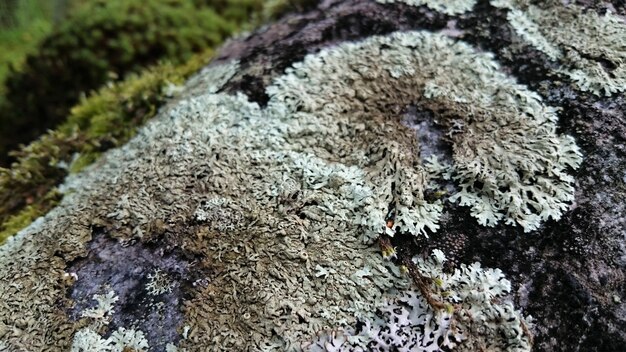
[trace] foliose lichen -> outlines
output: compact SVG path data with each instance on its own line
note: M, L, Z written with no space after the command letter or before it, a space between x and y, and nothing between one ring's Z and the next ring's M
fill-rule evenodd
M519 224L527 231L532 231L549 218L558 220L573 197L573 178L567 174L568 168L578 168L582 158L573 138L556 134L557 109L543 104L540 96L498 71L498 65L489 53L478 53L468 45L440 35L423 32L405 32L383 37L374 37L360 43L351 43L305 58L303 63L296 65L267 89L272 99L269 104L283 104L294 114L330 115L337 119L346 111L366 117L385 113L376 110L375 106L385 105L392 96L386 94L381 83L396 80L402 95L393 97L396 104L418 103L436 112L449 129L454 151L454 162L442 176L457 181L462 190L450 198L472 208L472 213L482 225L493 226L502 220L511 225ZM411 154L399 149L393 142L385 141L378 150L368 151L377 162L367 177L374 180L373 194L365 197L368 219L360 221L367 226L366 238L376 238L387 229L385 220L391 204L398 214L397 228L418 235L427 227L434 232L441 210L441 204L425 202L422 192L437 174L429 173L415 160L397 160ZM376 66L367 63L369 57L377 57Z
M585 11L582 7L572 4L565 5L561 2L552 0L536 4L526 0L492 0L491 5L509 10L507 17L511 26L522 39L532 46L546 54L550 60L557 62L561 66L555 71L562 74L575 83L580 90L587 91L599 96L608 96L626 91L626 23L623 18L608 11L602 15L590 9Z
M446 305L446 309L434 309L418 291L407 291L389 295L378 309L378 315L373 319L360 322L359 327L349 326L322 333L305 348L309 351L430 351L434 352L444 350L467 351L531 351L531 340L525 332L531 321L530 317L524 318L513 306L511 302L502 300L510 291L511 285L499 269L483 269L478 262L468 266L463 264L451 273L447 273L442 269L446 258L441 251L435 250L428 259L414 258L416 265L432 280L430 286L432 297Z
M147 277L149 281L146 285L146 290L152 295L160 295L167 292L171 292L174 286L174 284L170 279L167 274L163 272L159 269L155 269L152 274L151 272Z
M71 352L124 352L128 351L139 352L147 352L149 347L148 343L144 336L143 332L132 329L126 329L120 326L109 338L105 339L96 332L89 328L85 328L78 331L74 337L73 343L71 348Z
M118 297L116 296L114 291L109 291L106 295L101 295L97 294L92 298L98 302L98 306L88 309L84 310L81 315L83 317L96 319L98 322L102 322L107 325L110 316L114 313L114 309L113 305L118 301Z
M97 332L102 326L108 325L114 312L114 305L119 299L112 290L104 295L95 294L93 299L98 302L97 306L83 311L81 317L91 319L89 326L81 329L74 335L71 352L123 352L129 350L137 352L145 352L149 345L142 332L122 327L113 332L109 338L105 339Z
M205 90L201 78L212 70L199 73L198 85L166 108L123 147L104 153L97 166L69 176L61 189L66 195L59 206L0 247L0 262L6 270L0 273L0 316L22 316L28 323L28 341L9 320L0 322L6 344L40 350L68 349L78 329L57 306L66 298L62 279L67 262L83 254L95 222L122 240L145 240L157 220L174 229L168 241L195 259L198 272L212 274L191 284L183 307L190 330L180 348L203 345L219 350L296 350L322 330L376 320L376 311L390 294L408 288L408 280L398 267L381 259L378 250L369 245L373 239L403 231L422 236L436 230L443 202L426 198L425 191L440 177L452 179L461 187L457 196L484 225L494 225L501 220L532 230L549 217L559 217L573 196L572 181L566 169L577 166L581 158L571 137L556 134L557 109L543 105L541 98L501 72L489 53L479 53L466 44L435 33L416 31L374 36L357 43L344 43L308 56L267 87L269 101L264 109L241 93L233 95ZM479 301L472 313L486 318L475 328L459 312L464 342L497 340L503 331L507 339L524 339L508 323L494 318L498 313L517 317L511 306L500 306L491 299L504 294L506 285L500 272L462 266L457 276L444 274L423 261L423 270L453 294L438 298L453 305ZM452 166L433 159L423 163L413 131L402 123L402 106L417 105L431 109L449 134L454 150ZM240 213L220 229L197 210L224 217ZM467 276L476 278L470 291L458 286ZM52 345L47 344L45 331L59 331ZM210 199L224 199L215 207L204 207ZM396 213L392 227L388 227L391 210ZM19 288L37 286L37 293Z

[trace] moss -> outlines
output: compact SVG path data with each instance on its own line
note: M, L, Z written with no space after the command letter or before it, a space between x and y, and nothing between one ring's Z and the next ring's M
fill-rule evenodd
M290 12L302 12L315 7L319 2L315 0L269 0L264 2L263 10L256 15L257 22L263 23L262 22L274 20Z
M300 12L314 7L320 2L316 0L192 0L199 6L209 6L213 8L222 16L227 20L235 22L244 29L250 29L266 22L274 20L290 12Z
M185 65L179 67L166 63L146 70L139 74L134 74L122 82L112 84L86 99L71 109L68 120L58 129L67 135L77 126L91 142L88 149L98 148L102 143L108 142L118 145L132 136L135 128L154 115L162 102L167 98L166 89L169 85L181 85L185 78L203 65L210 56L210 51L202 55L196 57Z
M24 228L28 225L41 214L35 207L28 205L18 213L8 218L3 225L0 234L0 243L2 243L9 237L13 235L23 228Z
M85 152L80 154L74 159L70 165L69 170L70 173L76 173L82 171L86 167L90 165L98 159L102 153L98 152Z
M205 64L213 54L210 50L195 56L183 65L177 66L166 63L147 69L139 74L133 74L123 81L111 84L86 98L72 109L67 120L56 129L45 134L41 138L13 154L17 161L8 169L0 169L0 229L4 237L12 235L28 224L27 217L19 216L20 221L15 220L18 214L34 214L25 209L32 200L45 199L44 195L60 183L69 172L78 172L95 161L102 152L116 146L122 145L134 135L137 127L155 115L159 108L168 98L167 89L170 85L182 83L186 78ZM57 203L43 201L36 209L38 216L44 214Z
M52 15L51 2L44 0L22 0L20 1L10 0L4 2L0 15L0 50L0 82L3 82L9 72L9 66L20 67L23 63L24 58L35 50L38 44L52 29ZM4 86L0 84L0 96L4 95Z
M4 243L8 238L24 228L34 221L37 218L46 214L48 210L56 205L60 201L61 197L60 193L55 189L53 189L45 196L41 200L37 200L36 203L28 205L19 211L18 213L11 216L0 226L0 245Z
M6 99L0 107L0 163L7 153L19 144L33 139L48 129L62 122L73 105L77 103L80 95L96 89L109 80L118 80L147 66L156 64L158 60L167 59L176 64L182 63L192 55L219 44L239 27L235 22L226 20L209 6L197 7L185 0L114 0L110 1L94 0L80 7L42 42L36 53L29 55L22 67L9 73L6 82Z

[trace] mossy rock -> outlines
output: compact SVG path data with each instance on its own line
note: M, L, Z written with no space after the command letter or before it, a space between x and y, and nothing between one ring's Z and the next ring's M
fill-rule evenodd
M456 16L421 7L354 0L331 0L310 13L291 17L222 48L215 63L190 80L180 95L123 147L105 153L96 164L64 180L62 202L0 248L0 306L2 341L4 349L45 351L110 349L113 345L159 352L171 350L296 350L319 346L352 351L346 344L366 342L369 351L377 341L408 342L397 334L407 331L416 344L396 347L416 349L424 341L428 348L462 351L528 351L531 345L506 342L534 335L533 351L577 350L622 351L625 342L624 323L623 169L626 101L623 95L603 96L578 91L568 76L541 74L555 70L542 52L526 45L509 24L506 11L482 1L472 11ZM520 195L533 204L511 215L525 216L542 206L532 198L543 187L553 189L557 182L575 186L575 199L567 202L560 219L545 219L526 234L524 224L502 219L495 224L452 197L461 192L481 195L467 201L513 200L500 194L524 187ZM560 170L567 158L562 147L574 147L565 136L572 136L583 155L583 163ZM76 123L84 137L101 131L98 109L88 108L84 117L97 124ZM502 326L516 321L505 316L518 309L535 320L511 330ZM458 272L472 274L459 284L476 291L461 296L445 279L466 277ZM558 189L542 202L561 209ZM378 230L378 243L364 243L363 236ZM378 341L365 340L371 336L345 336L354 332L373 332ZM227 81L218 88L205 86L221 76ZM481 167L471 180L465 176L474 163ZM482 300L468 311L465 299ZM488 307L492 317L484 319L479 307ZM515 208L484 205L495 212ZM209 74L226 66L228 75ZM438 228L423 222L437 217ZM407 280L421 292L411 294ZM492 296L494 287L507 297ZM84 162L74 158L73 166L80 168ZM432 316L446 321L429 323Z
M70 110L66 121L20 150L12 153L16 160L10 169L0 168L0 243L55 206L59 198L53 189L70 173L78 172L95 161L102 152L124 143L135 134L136 128L155 115L160 107L168 98L168 87L179 84L205 64L212 55L211 50L195 55L183 65L175 65L164 63L144 69L139 73L130 74L123 80L104 87L85 98Z
M129 74L122 80L107 85L83 98L67 112L67 116L62 123L27 145L12 152L10 156L15 160L9 169L0 168L0 243L26 226L36 218L47 213L58 202L54 188L70 173L77 173L97 160L104 151L123 144L134 135L136 128L155 115L160 107L168 99L167 88L179 84L205 64L212 54L210 49L193 56L182 65L175 65L170 62L165 62L143 69L137 73ZM311 4L309 0L289 2L282 0L265 3L261 10L258 1L225 0L211 5L229 21L238 25L247 17L251 19L248 25L258 24L293 10L302 10ZM203 6L202 1L198 1L196 6ZM230 7L239 9L230 11Z
M218 44L237 28L234 22L226 20L210 7L197 7L192 2L180 0L153 0L147 1L129 0L97 1L83 6L47 38L43 41L37 53L29 56L21 69L10 73L6 82L6 102L0 109L0 163L7 153L18 144L31 140L63 120L73 105L77 103L81 94L97 88L107 81L119 79L132 72L163 59L170 60L175 63L182 62L193 54Z

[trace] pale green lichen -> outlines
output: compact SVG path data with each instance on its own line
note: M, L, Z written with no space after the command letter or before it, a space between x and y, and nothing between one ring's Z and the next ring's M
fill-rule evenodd
M86 328L78 331L75 336L73 342L71 349L71 352L110 352L110 347L105 339L104 339L97 333L90 329Z
M133 329L128 329L121 327L114 331L113 333L107 340L111 346L111 352L124 352L130 350L136 352L145 352L150 347L142 331L138 331Z
M336 351L408 351L435 352L444 350L465 351L498 351L521 352L530 351L532 344L526 332L531 320L530 316L525 319L509 300L505 300L511 289L511 285L499 269L483 269L478 262L471 265L462 265L451 273L446 273L443 268L445 257L441 251L434 250L432 256L425 260L421 258L413 258L422 273L432 280L429 288L433 298L445 305L446 309L436 309L429 305L419 292L409 291L389 295L378 309L380 313L373 319L360 322L362 326L357 329L351 326L346 326L322 333L304 349L313 352Z
M393 3L400 2L405 3L412 6L420 6L425 5L430 9L450 15L458 15L472 10L477 1L475 0L376 0L377 2L382 3Z
M367 244L382 234L404 231L423 236L436 230L444 202L427 200L425 193L438 178L449 177L461 186L458 197L484 225L493 225L501 219L533 230L543 218L559 216L573 196L572 181L565 169L577 166L581 159L571 138L556 134L556 109L545 106L538 96L502 73L490 54L477 52L468 45L434 33L417 31L370 37L358 43L344 43L308 56L278 77L266 91L270 99L264 109L243 94L212 93L201 79L212 71L201 72L186 88L182 96L145 125L125 146L105 153L96 165L68 178L62 189L67 194L59 206L0 247L0 262L6 270L0 273L0 315L10 317L0 323L7 344L24 344L36 350L68 349L77 328L57 309L67 290L60 279L68 262L83 254L95 223L122 240L145 239L157 219L172 229L167 241L197 260L198 285L188 286L183 308L187 323L192 328L179 347L210 346L216 350L293 350L327 328L371 320L389 293L407 288L409 282L395 265L382 261L378 250ZM449 134L454 147L453 164L447 167L431 158L423 164L413 130L402 124L403 106L415 105L432 110ZM27 341L11 323L17 314L33 321ZM42 338L50 331L62 331L56 339L57 346L48 347ZM36 282L38 292L16 291L14 285L32 286ZM387 219L395 211L395 227L388 230Z
M509 9L507 17L511 26L527 43L546 54L553 61L557 62L562 66L556 71L565 75L577 85L580 90L587 91L599 96L607 96L626 91L626 23L623 18L613 14L608 10L603 16L592 10L585 11L580 7L572 4L566 5L556 1L549 1L533 6L529 0L491 0L492 5Z
M507 16L507 18L510 24L521 37L531 45L543 52L552 60L556 60L562 57L562 52L541 33L541 25L534 22L531 18L533 17L530 13L537 11L534 7L525 12L515 8L511 9Z
M129 351L138 352L148 352L149 345L143 333L143 332L132 329L126 329L121 327L112 333L110 337L105 339L96 332L89 328L80 329L75 335L71 349L71 352L125 352Z
M512 225L519 224L527 231L535 230L547 218L559 219L573 197L573 178L567 174L567 168L577 168L581 161L581 155L572 138L556 134L557 109L543 105L540 96L498 71L499 66L489 53L478 53L465 43L458 43L446 37L422 32L408 32L373 38L361 43L349 44L308 57L267 89L274 99L269 104L271 108L277 99L295 114L331 115L337 117L344 111L361 112L363 102L382 105L388 97L378 84L381 80L398 79L399 88L405 95L400 97L394 96L396 103L412 104L419 103L441 113L451 127L450 136L454 143L454 164L447 176L458 182L462 190L451 198L470 208L481 225L494 226L501 220ZM375 238L386 229L385 219L391 204L397 210L400 230L424 235L426 227L435 232L442 205L424 201L422 193L436 175L427 172L419 165L412 165L410 169L397 167L399 147L388 141L389 148L369 151L377 163L368 177L374 181L373 194L365 196L367 218L359 223L369 228L365 238ZM365 62L369 57L377 57L376 67ZM395 183L395 194L390 193L391 183Z
M171 280L168 275L159 269L155 269L152 273L148 274L148 282L146 285L146 289L150 295L160 295L166 293L171 293L174 286L174 284Z
M143 332L121 327L114 331L109 338L105 339L97 332L100 328L109 324L112 316L115 312L114 305L119 299L113 290L104 295L95 294L93 298L98 302L97 306L83 311L80 317L87 318L91 321L90 325L77 331L73 338L71 352L124 352L129 350L137 352L145 352L149 346L147 341L144 336Z
M110 291L105 295L101 295L97 294L92 298L98 302L97 306L83 311L81 314L82 317L91 318L107 324L111 317L114 312L113 305L120 299L116 296L114 291Z

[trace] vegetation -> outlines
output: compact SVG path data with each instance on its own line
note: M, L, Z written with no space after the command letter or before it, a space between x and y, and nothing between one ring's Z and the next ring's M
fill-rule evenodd
M237 28L250 28L292 10L301 10L315 2L310 0L287 1L283 0L265 2L258 0L194 0L192 4L199 8L213 6L204 13L208 20L211 12L220 14L218 34L207 33L208 41L199 40L199 45L205 48L203 52L194 55L182 65L175 64L196 49L191 33L178 40L176 36L185 31L173 30L182 26L193 34L186 20L170 26L154 25L159 31L157 45L164 45L168 51L167 60L133 74L136 69L146 63L125 61L131 68L124 78L113 75L108 70L106 80L121 78L85 97L87 90L76 91L78 102L73 108L65 107L68 113L62 116L63 122L28 145L10 153L13 162L10 168L0 168L0 244L8 238L54 207L63 196L56 191L56 187L70 172L78 172L95 161L104 151L123 144L134 135L137 128L156 114L157 110L168 98L166 90L172 84L179 84L209 61L212 48L226 35L219 30L233 31ZM115 30L125 30L116 19L113 24L107 24L104 13L89 19L89 9L106 12L113 18L112 8L131 9L137 7L140 2L134 0L122 5L118 0L107 3L101 0L76 0L71 3L70 13L78 13L46 40L39 50L45 52L49 43L57 43L62 32L69 44L75 45L83 40L84 33L70 26L88 22L111 27L106 35L125 45L130 45L121 34L115 34ZM79 61L85 65L87 71L104 72L96 55L109 53L104 49L91 46L98 54L88 53L89 48L73 49L81 54L61 53L66 58L87 58L93 61ZM0 141L3 140L3 122L8 135L20 134L15 126L20 125L26 128L27 115L17 117L16 110L1 116L8 110L0 111ZM13 69L12 76L26 78L26 72L33 72L30 63L37 58L45 58L50 66L40 66L49 69L55 65L53 58L41 53L30 55L29 61L23 71ZM47 89L65 90L66 80L55 81L54 74L38 77ZM188 11L192 8L178 0L150 0L148 8L159 2L170 8L182 7ZM65 64L59 68L69 76L81 77L79 67ZM47 101L41 108L55 107L55 101ZM187 51L171 45L183 42ZM142 38L147 33L141 32L133 39ZM0 142L0 166L3 152L3 147ZM36 91L27 94L34 100ZM133 21L140 22L135 13ZM6 109L14 103L1 106ZM30 124L39 124L34 120L30 120ZM139 54L135 59L145 57ZM121 61L114 57L114 63ZM89 63L96 67L90 68Z
M180 84L191 74L207 63L212 52L207 52L196 55L184 65L176 66L170 63L163 63L145 70L140 74L131 74L123 81L104 87L72 108L68 119L54 130L50 131L26 147L12 154L17 159L10 169L0 169L0 230L0 243L55 206L60 197L54 189L69 172L76 172L95 161L103 151L124 143L134 135L136 128L155 115L158 109L167 98L167 88L173 84Z
M9 71L9 67L20 67L23 60L26 55L34 52L40 40L52 30L52 13L49 2L44 0L24 0L20 1L6 1L0 3L0 82L3 82ZM4 86L0 84L0 100L4 93Z
M0 109L0 150L7 151L38 136L44 131L63 121L71 107L78 101L81 94L100 87L105 82L122 78L129 73L155 63L160 59L167 59L175 63L183 62L193 54L220 43L236 29L236 25L221 17L210 7L196 8L192 2L182 0L93 0L81 7L48 36L42 42L37 52L28 56L20 69L10 71L6 81L5 103Z

